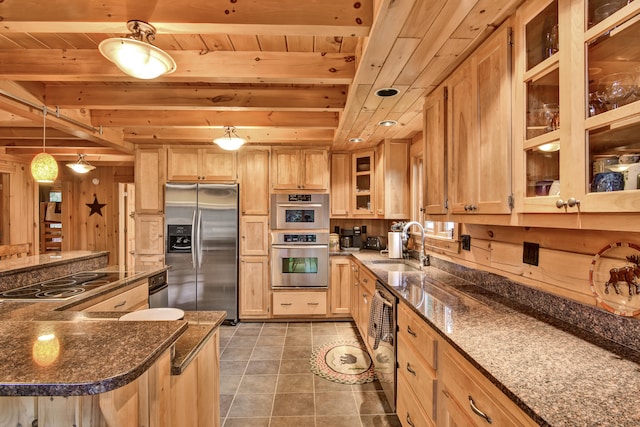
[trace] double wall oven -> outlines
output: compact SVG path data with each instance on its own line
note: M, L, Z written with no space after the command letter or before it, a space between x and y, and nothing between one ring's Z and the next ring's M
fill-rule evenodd
M307 288L327 288L329 277L329 257L328 253L329 233L329 196L325 194L273 194L271 223L272 237L272 251L271 284L273 289Z

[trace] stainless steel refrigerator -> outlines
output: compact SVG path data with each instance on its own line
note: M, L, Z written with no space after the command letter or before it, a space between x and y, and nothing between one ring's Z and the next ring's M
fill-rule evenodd
M227 312L227 320L235 324L238 319L238 184L174 183L167 183L165 187L166 264L172 266L168 271L168 294L169 306L188 310L223 310Z

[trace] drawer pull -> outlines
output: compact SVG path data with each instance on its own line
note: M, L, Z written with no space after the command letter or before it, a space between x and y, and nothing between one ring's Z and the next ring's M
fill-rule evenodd
M473 399L471 395L468 396L470 406L472 411L477 415L483 418L488 422L486 423L492 424L492 419L478 408L477 408Z
M409 325L407 327L407 333L411 335L412 336L417 338L417 333L413 331Z
M417 376L415 369L414 371L413 369L407 361L407 363L406 368L408 372L410 372L413 376Z
M290 306L293 304L291 303L280 303L281 306Z
M309 305L316 306L320 304L317 302L310 302L306 303Z
M114 308L118 308L124 306L126 304L126 300L125 300L120 303L115 305Z
M415 427L415 425L412 421L410 417L410 415L407 411L406 420L409 426L414 427Z

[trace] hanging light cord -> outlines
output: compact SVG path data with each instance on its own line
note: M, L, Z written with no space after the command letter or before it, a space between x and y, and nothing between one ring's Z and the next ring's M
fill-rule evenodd
M43 108L43 152L46 152L46 123L47 109L45 105Z

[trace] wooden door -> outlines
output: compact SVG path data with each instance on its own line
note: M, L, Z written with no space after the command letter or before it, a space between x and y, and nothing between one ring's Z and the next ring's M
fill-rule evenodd
M136 214L147 213L162 213L164 209L163 189L166 179L165 171L166 165L166 156L164 147L158 148L149 148L137 149L135 155L135 184L138 191L136 191Z
M202 175L199 165L199 156L198 149L193 147L185 148L170 147L168 150L167 159L167 173L169 181L193 181L200 180Z
M328 151L324 149L319 150L311 149L301 150L302 176L301 188L308 190L329 190L329 172Z
M349 217L350 193L351 157L349 153L332 153L331 158L331 174L330 193L331 201L330 205L331 213L331 217Z
M454 213L463 213L472 212L477 209L475 202L477 191L477 158L475 151L477 136L477 116L474 74L472 69L471 62L467 60L455 71L447 81L449 102L448 107L448 174L449 210Z
M275 190L287 190L298 189L300 185L301 168L300 161L300 150L292 148L273 148L272 165L272 188Z
M350 311L351 285L351 271L349 258L345 257L332 257L330 261L331 266L330 269L331 274L330 279L330 289L329 293L330 301L330 310L331 314L341 315L348 315Z
M233 152L215 148L211 148L207 149L199 149L200 173L203 180L210 181L235 181L237 178L237 152Z
M409 174L410 170L409 161L409 154L410 140L399 140L385 140L383 144L383 153L384 169L383 178L384 191L382 200L376 197L378 211L380 206L384 206L384 219L407 219L411 217L410 210Z
M269 149L248 149L240 154L241 177L240 188L241 211L243 215L269 215L269 161L270 153Z
M239 297L239 316L241 320L255 318L264 319L269 317L269 301L270 297L269 280L269 265L267 257L248 257L241 257L240 268Z
M447 90L445 86L441 85L425 99L424 110L424 136L423 140L424 146L423 150L424 160L424 190L425 210L427 214L447 214L447 208L447 135L446 106Z
M476 184L478 214L493 214L510 213L510 202L512 177L511 122L511 45L509 41L511 28L504 23L499 30L486 42L475 53L478 109L478 147L475 151L476 160L480 166L473 180Z
M136 228L136 255L160 255L164 254L164 217L161 215L137 215Z
M269 217L265 216L242 216L240 222L240 233L241 237L240 246L240 251L241 255L250 256L268 256L269 250Z

